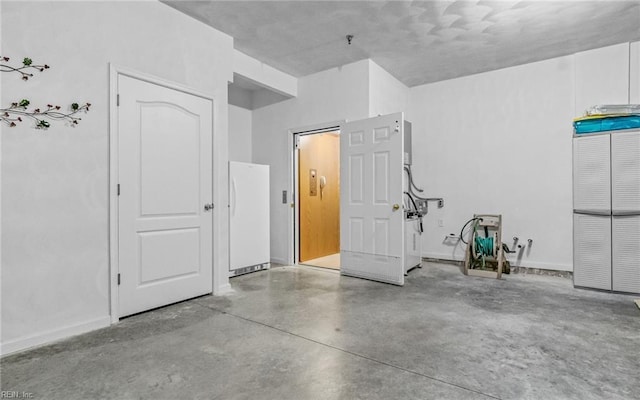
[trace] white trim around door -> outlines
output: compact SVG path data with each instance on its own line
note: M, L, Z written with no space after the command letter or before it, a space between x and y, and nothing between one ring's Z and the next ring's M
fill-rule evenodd
M109 268L110 290L110 311L111 323L117 323L120 317L119 302L118 277L120 268L119 264L118 225L119 212L118 207L118 178L119 174L118 131L118 77L122 75L195 96L210 100L212 105L211 114L213 118L211 122L212 138L212 159L215 154L213 149L216 145L216 133L214 129L214 123L216 116L214 112L214 98L210 95L193 89L180 84L133 70L128 68L110 64L109 69L110 76L109 87L109 207ZM212 286L215 289L215 272L218 268L216 255L214 254L211 268ZM219 207L214 207L212 215L213 227L219 222L218 212ZM211 199L218 199L218 188L213 184ZM211 251L216 248L217 238L214 230ZM213 159L212 169L215 173L215 159Z
M338 120L326 123L317 124L291 129L289 129L289 154L290 158L289 163L290 172L289 201L291 205L291 211L287 222L288 230L288 248L287 263L290 265L298 265L299 239L298 233L296 229L299 225L299 205L297 200L298 192L298 157L296 141L298 137L302 135L319 133L340 130L340 126L345 123L345 120Z

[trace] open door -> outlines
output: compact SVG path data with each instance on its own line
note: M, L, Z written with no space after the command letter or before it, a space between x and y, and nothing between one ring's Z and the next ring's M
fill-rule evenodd
M340 225L341 274L400 285L404 285L404 242L403 180L404 118L403 112L346 123L341 128L340 160L341 166Z

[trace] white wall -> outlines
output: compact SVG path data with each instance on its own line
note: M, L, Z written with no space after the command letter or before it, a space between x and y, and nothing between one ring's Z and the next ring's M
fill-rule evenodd
M409 90L410 89L373 61L369 60L369 117L400 112L406 112L408 108Z
M228 119L229 143L229 160L250 163L252 162L252 111L244 108L229 105L228 109L229 121Z
M312 126L321 127L323 123L328 123L340 120L354 120L406 110L409 96L409 89L403 84L371 60L364 60L298 79L298 97L278 104L254 110L253 115L253 161L271 165L271 234L272 240L271 247L272 261L287 263L292 250L289 246L292 235L292 208L288 205L294 200L290 198L292 189L291 174L291 130ZM282 190L289 191L289 204L282 203Z
M291 97L297 97L297 78L274 68L266 64L239 51L234 49L233 63L234 67L234 72L254 82L258 83L262 86L278 93Z
M74 101L93 103L92 108L75 130L57 122L49 131L33 130L29 121L14 129L2 127L2 354L109 324L109 314L108 123L108 62L113 63L183 84L212 95L215 99L214 124L214 203L227 205L227 82L232 79L233 42L231 38L159 2L2 2L2 55L11 57L14 63L29 55L36 63L48 63L52 68L23 83L15 74L2 73L2 105L24 97L41 106L50 102L65 106ZM218 268L214 273L214 284L218 290L227 283L228 249L228 224L227 207L216 207L214 216L216 244L214 255Z
M281 190L291 190L290 145L289 129L341 119L351 120L405 110L407 119L413 122L414 174L418 185L424 187L429 197L444 197L446 205L442 210L431 205L425 224L423 256L462 260L464 248L444 239L448 233L458 233L462 224L475 213L502 213L505 219L504 238L509 245L513 236L519 236L523 244L530 238L534 241L531 247L510 257L514 264L549 269L572 270L571 123L579 104L595 104L606 98L610 102L626 102L629 96L619 99L621 91L629 93L629 44L622 44L579 54L422 86L409 89L370 59L300 79L299 98L254 111L253 128L254 161L271 165L272 183L272 257L274 261L287 262L290 252L291 207L281 202ZM609 72L605 86L590 86L595 64Z
M630 47L628 42L620 44L575 54L575 116L577 117L585 115L585 111L590 107L597 104L626 104L629 100L629 75Z
M629 103L634 104L640 104L640 42L635 42L630 44L630 84Z
M291 193L291 145L292 137L289 130L310 125L328 123L343 119L354 120L368 117L368 76L369 60L364 60L298 79L298 97L253 111L253 162L270 165L271 201L271 257L274 262L287 263L289 257L292 222ZM282 204L282 190L287 190L289 194L289 204Z
M579 54L416 87L410 90L410 104L407 117L413 124L414 175L419 186L423 186L429 196L445 197L445 209L431 208L424 225L423 256L462 260L465 248L443 238L450 233L458 234L462 225L475 213L501 213L504 220L504 241L509 245L513 236L534 240L531 248L510 258L516 265L572 271L572 120L576 112L582 113L587 106L605 103L627 103L629 87L629 43ZM605 78L598 78L597 72L605 74ZM437 226L440 219L444 227Z
M252 91L242 88L237 85L230 84L228 87L228 103L237 107L241 107L247 109L253 109L252 103L253 96Z

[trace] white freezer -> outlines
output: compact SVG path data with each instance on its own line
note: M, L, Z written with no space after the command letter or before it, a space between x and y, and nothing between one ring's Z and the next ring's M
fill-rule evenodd
M235 162L229 162L229 219L230 241L230 276L233 276L269 267L270 259L270 243L269 166L263 165Z

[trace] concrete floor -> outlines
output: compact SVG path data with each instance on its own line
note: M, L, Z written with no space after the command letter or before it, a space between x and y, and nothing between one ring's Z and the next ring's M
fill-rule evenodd
M525 399L640 399L640 313L630 296L573 289L568 278L511 274L501 281L463 276L456 266L425 263L424 269L411 271L404 288L341 276L333 271L308 268L281 267L232 279L233 294L222 297L207 296L128 318L112 327L4 358L1 362L2 389L33 393L33 399Z

